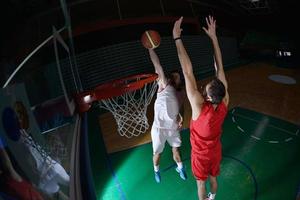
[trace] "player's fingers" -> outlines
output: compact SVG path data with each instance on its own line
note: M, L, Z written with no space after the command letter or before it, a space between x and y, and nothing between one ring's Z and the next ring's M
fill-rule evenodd
M182 22L183 18L183 17L182 15L179 19L180 23Z
M177 26L180 27L183 19L183 17L180 17L177 21Z

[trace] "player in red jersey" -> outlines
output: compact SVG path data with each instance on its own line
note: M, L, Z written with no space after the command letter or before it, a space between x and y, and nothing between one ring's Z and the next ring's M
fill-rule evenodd
M211 40L213 45L215 63L216 77L204 87L202 92L198 91L197 84L193 71L192 64L181 39L181 24L183 19L182 17L175 22L173 30L173 37L175 41L178 55L185 79L187 95L192 109L192 118L190 124L191 158L192 171L197 181L198 194L199 200L211 200L215 198L217 187L217 177L220 172L220 164L222 156L220 137L221 139L222 126L227 112L227 108L229 101L228 88L223 67L221 52L216 34L216 22L213 17L210 16L206 18L207 28L203 27L204 30ZM210 193L206 194L205 182L209 178L210 186Z

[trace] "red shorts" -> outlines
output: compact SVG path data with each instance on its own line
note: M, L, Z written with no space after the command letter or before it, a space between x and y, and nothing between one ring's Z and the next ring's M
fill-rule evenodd
M218 153L213 156L210 157L206 155L193 155L193 152L191 158L191 162L192 170L193 174L197 180L201 180L205 181L208 177L210 175L215 177L219 175L220 171L220 164L222 157L221 158L221 153Z

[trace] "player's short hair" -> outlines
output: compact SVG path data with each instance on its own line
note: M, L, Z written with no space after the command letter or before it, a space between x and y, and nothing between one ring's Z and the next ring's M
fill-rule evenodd
M215 78L209 83L210 87L208 87L208 91L207 91L212 100L211 101L212 104L220 104L225 96L226 93L224 84L217 78Z

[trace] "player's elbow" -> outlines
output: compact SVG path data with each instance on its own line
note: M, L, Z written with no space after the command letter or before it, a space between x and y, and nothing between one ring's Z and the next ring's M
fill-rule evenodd
M186 72L183 71L183 75L186 82L191 82L193 79L192 80L193 76L193 72L188 71Z
M192 68L192 66L186 63L183 63L181 64L182 68L183 74L188 76L192 74L193 73Z

